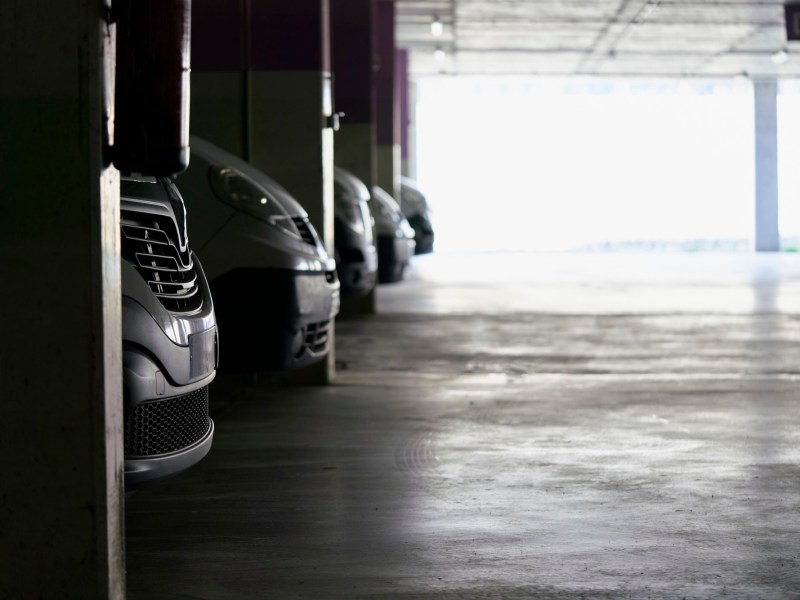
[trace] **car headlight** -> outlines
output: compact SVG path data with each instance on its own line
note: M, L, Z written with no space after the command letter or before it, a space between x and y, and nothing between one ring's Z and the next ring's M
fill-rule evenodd
M337 216L355 230L360 233L364 233L364 221L361 210L360 205L349 201L336 202L335 209Z
M372 204L376 209L378 214L382 217L387 219L391 219L391 211L387 209L387 207L381 202L376 200Z
M375 209L377 220L382 223L395 228L399 227L402 219L402 215L385 204L379 201L375 201L372 205Z
M225 203L252 216L279 228L296 237L301 237L290 216L283 209L279 202L272 198L267 190L243 173L232 167L215 165L210 168L209 176L211 187L216 196Z
M363 200L359 203L360 214L361 213L362 230L367 243L371 244L374 242L373 231L375 224L374 218L373 218L367 201Z

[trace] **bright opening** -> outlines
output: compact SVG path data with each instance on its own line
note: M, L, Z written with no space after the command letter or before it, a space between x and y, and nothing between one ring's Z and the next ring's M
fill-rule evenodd
M754 206L753 86L748 79L720 81L556 80L486 77L436 77L418 81L417 130L417 178L433 204L437 234L437 251L539 251L593 249L748 249L751 242ZM796 87L784 86L780 99L781 227L783 236L800 235L800 174L789 166L800 157L800 137L786 132L800 132L800 94Z

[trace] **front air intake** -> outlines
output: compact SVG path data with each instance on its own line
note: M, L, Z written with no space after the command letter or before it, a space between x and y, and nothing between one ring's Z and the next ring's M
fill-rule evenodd
M292 220L299 232L304 242L313 246L316 246L316 239L311 230L310 224L306 218L294 216Z
M307 326L304 341L304 349L316 355L326 352L328 348L330 321L326 320L318 323L312 323Z
M152 456L170 453L189 447L203 439L211 427L209 416L209 395L207 386L190 393L165 399L152 400L140 403L125 419L124 450L126 458Z

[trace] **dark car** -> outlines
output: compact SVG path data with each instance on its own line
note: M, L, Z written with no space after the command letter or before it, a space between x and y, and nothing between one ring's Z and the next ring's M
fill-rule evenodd
M415 254L421 254L432 253L434 245L434 231L431 219L431 210L427 199L414 180L407 177L401 177L401 200L400 204L403 214L407 219L414 230L416 243Z
M403 215L398 204L390 194L378 186L374 186L372 192L372 203L376 226L378 257L378 283L390 283L402 280L406 268L409 264L410 258L414 253L415 243L414 239L415 233Z
M340 278L343 298L355 298L363 296L370 292L376 285L378 264L377 251L374 240L374 224L369 206L370 196L368 188L359 178L344 169L336 167L334 173L335 244L337 269Z
M202 257L214 297L218 320L224 333L226 351L221 364L222 369L241 372L274 370L307 366L324 358L329 352L332 320L339 310L339 286L335 262L326 252L305 210L284 188L259 169L207 141L192 137L190 168L175 180L187 204L189 224L195 248Z
M121 184L121 253L125 480L128 487L176 474L196 463L207 454L212 444L214 425L209 416L209 385L215 376L219 353L216 319L210 291L202 269L188 242L184 204L178 191L169 179L142 177L123 177Z

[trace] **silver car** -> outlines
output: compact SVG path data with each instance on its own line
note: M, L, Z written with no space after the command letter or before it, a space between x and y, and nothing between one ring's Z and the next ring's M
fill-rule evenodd
M427 199L414 180L407 177L401 177L401 210L415 231L416 248L414 253L419 254L432 253L434 244L434 231L431 216L431 209Z
M215 427L209 416L209 385L215 376L219 353L216 319L210 292L203 270L188 241L184 205L180 195L170 179L146 177L123 177L121 184L121 253L125 480L127 488L178 473L204 458L211 446Z
M344 169L336 167L334 173L335 246L337 267L342 287L342 297L354 298L364 296L376 286L378 263L377 250L374 239L374 222L369 205L370 195L368 188L359 178Z
M378 186L374 186L372 192L372 203L376 226L378 257L378 283L390 283L402 280L406 268L415 249L415 232L407 220L402 214L400 207L390 194Z
M214 296L218 320L223 333L225 348L221 369L238 371L262 371L306 366L322 359L330 350L329 335L332 318L339 312L339 287L335 262L326 252L304 209L285 189L263 172L232 154L200 138L192 137L190 167L175 180L186 201L189 225L197 251L202 257Z

